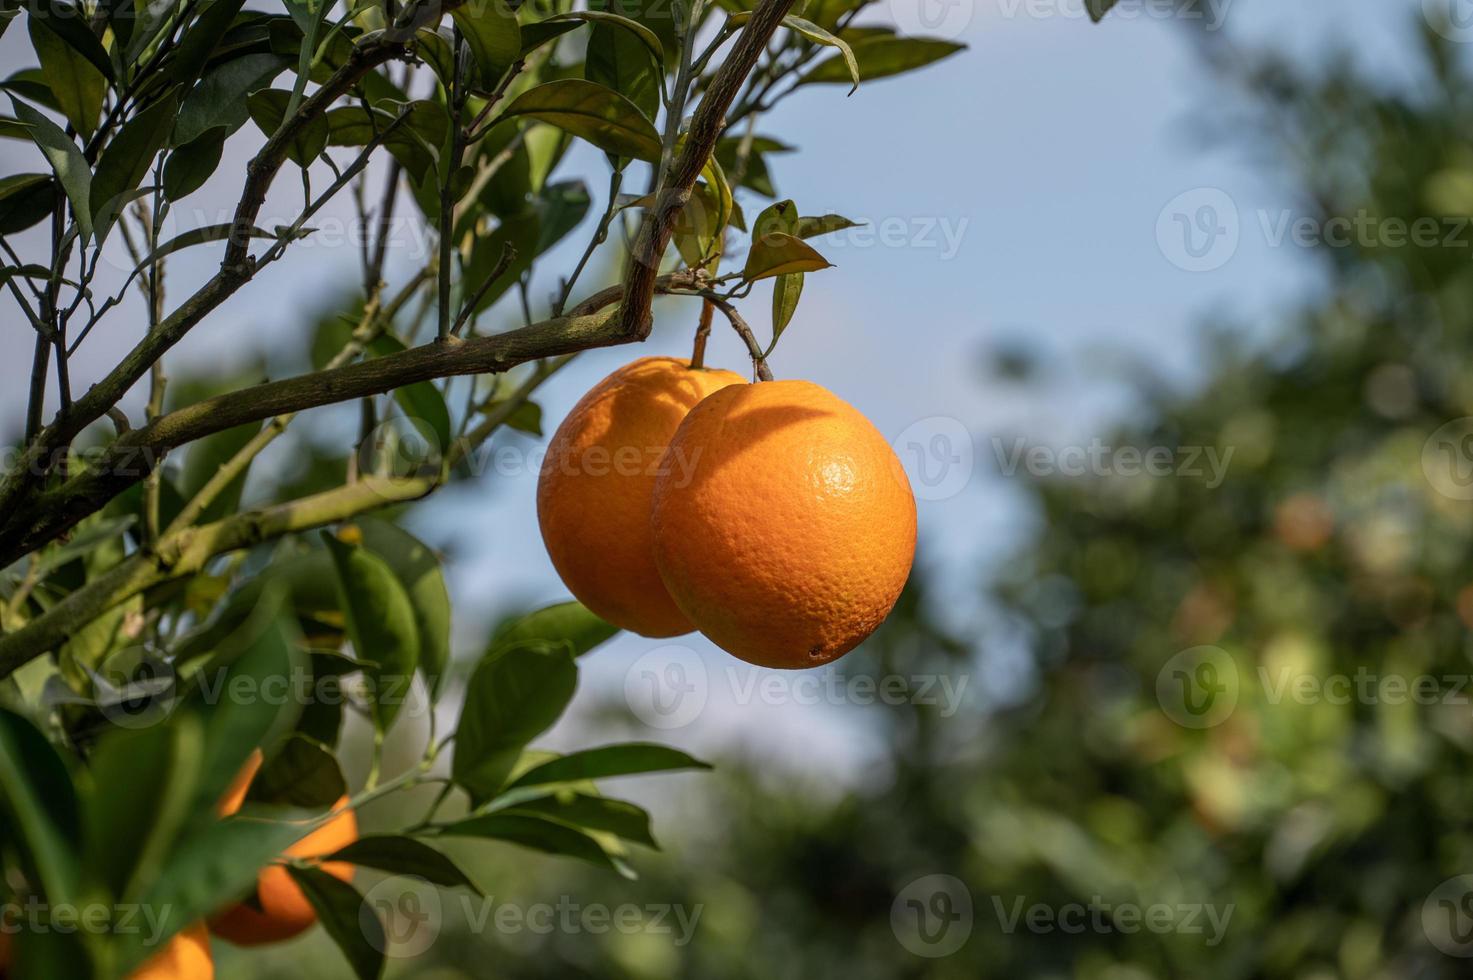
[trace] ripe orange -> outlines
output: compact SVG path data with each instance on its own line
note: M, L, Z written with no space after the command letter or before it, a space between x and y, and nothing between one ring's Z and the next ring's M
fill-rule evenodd
M656 560L662 579L682 613L716 644L744 661L767 667L806 668L832 661L852 649L880 625L898 598L911 570L916 540L916 506L900 461L882 435L856 409L818 385L802 381L776 381L723 388L694 407L671 440L669 452L697 461L687 480L674 470L656 480L652 516Z
M197 923L180 931L156 954L129 976L128 980L212 980L215 974L213 961L210 950L208 933L203 923Z
M209 920L209 931L237 945L252 946L281 941L298 935L316 922L316 913L284 866L274 864L258 872L256 888L259 910L244 902L234 905ZM293 858L315 858L333 853L357 839L358 829L355 812L344 808L349 800L345 795L334 807L340 811L322 826L288 848L283 856ZM261 753L257 749L222 800L218 809L223 817L233 814L240 808L250 783L262 763ZM347 863L327 862L320 868L346 882L352 878L353 866Z
M686 359L647 356L618 369L590 390L570 412L551 439L539 479L537 500L540 529L550 558L568 589L589 609L612 624L649 637L669 637L689 632L693 627L667 593L654 562L650 522L651 495L670 438L692 407L717 389L744 385L744 379L728 370L692 369ZM677 474L684 473L692 461L681 456L670 461Z

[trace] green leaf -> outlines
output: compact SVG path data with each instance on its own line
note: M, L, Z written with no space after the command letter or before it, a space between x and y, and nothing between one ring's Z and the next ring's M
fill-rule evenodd
M632 803L583 793L566 792L553 794L519 803L513 808L497 811L512 814L530 814L582 829L610 833L618 837L656 850L660 847L652 835L650 814Z
M199 78L213 52L243 6L245 0L211 0L183 34L172 58L168 64L168 73L172 80L181 85L192 86Z
M364 546L384 560L400 581L411 601L419 636L419 666L433 699L438 694L450 653L451 604L439 557L432 550L402 528L383 520L364 518L356 523L363 535Z
M70 202L83 238L90 239L92 235L89 201L92 176L91 170L77 145L66 133L38 111L22 102L13 100L17 117L31 127L31 136L48 160Z
M578 672L565 644L527 643L518 646L501 647L484 657L470 677L455 744L451 776L479 803L488 800L502 787L526 744L556 723L574 694Z
M29 127L18 120L6 117L0 117L0 137L29 141L30 139Z
M12 234L30 227L47 217L54 209L57 182L49 174L21 173L0 178L0 234Z
M1101 21L1108 12L1117 4L1118 0L1086 0L1086 8L1093 21L1097 23Z
M364 671L372 681L371 689L375 725L381 731L388 731L408 695L412 676L417 666L419 638L411 601L403 586L384 560L361 546L346 544L324 531L323 536L336 568L342 608L346 617L349 635L358 658L375 661L377 666Z
M442 454L448 450L452 439L451 419L442 394L432 382L425 381L402 386L393 390L393 395L401 410L427 440L431 440L437 453ZM387 356L407 350L402 342L389 334L382 334L369 344L369 351L375 356Z
M667 56L659 37L651 29L631 18L607 11L599 10L587 10L560 14L547 18L539 23L553 23L571 20L587 22L595 24L595 32L601 26L605 25L619 29L632 35L649 53L653 58L658 70L662 70Z
M539 642L552 645L565 644L574 658L581 656L618 634L619 629L598 617L577 601L569 601L545 607L509 620L500 625L493 635L488 646L488 655L493 655L499 651L532 642Z
M23 865L52 904L71 901L77 881L81 829L75 789L65 763L46 739L26 718L0 707L0 817L17 840L24 842Z
M134 116L109 142L103 152L93 176L89 199L95 236L99 244L105 240L112 225L120 215L131 193L149 173L155 157L164 146L175 123L178 109L178 96L172 93Z
M804 241L792 235L773 232L754 238L743 272L743 277L749 282L771 277L798 272L811 272L831 267L831 263Z
M807 216L799 218L795 229L792 233L804 239L820 236L854 227L860 227L863 222L857 222L836 214L828 214L820 216Z
M586 186L580 181L562 181L546 185L531 207L520 214L504 219L494 232L475 243L464 277L469 282L479 283L489 276L499 262L503 250L508 244L516 249L516 257L491 288L483 293L476 307L478 312L488 308L531 267L536 258L572 231L587 213L591 201Z
M549 23L547 20L524 25L521 29L522 44L519 56L524 58L543 45L565 34L577 29L579 25L574 22Z
M134 272L141 271L157 260L196 245L227 240L235 227L231 224L220 224L191 229L178 235L164 243L144 257ZM252 226L246 232L249 237L256 238L275 239L277 236L265 230ZM248 425L239 428L254 430L254 426ZM238 497L238 487L235 492ZM224 462L225 458L217 461ZM209 474L205 474L206 480Z
M114 80L115 74L113 63L103 43L89 25L89 11L78 5L60 0L37 0L36 5L31 8L31 21L41 21L42 25L64 41L69 48L84 59L102 76L108 81Z
M520 28L515 14L504 0L478 0L458 7L452 11L452 17L463 35L478 68L479 89L487 91L493 90L501 76L521 55L522 44Z
M965 49L967 45L932 38L877 35L857 41L852 45L852 53L857 62L861 79L867 81L913 71L943 59ZM799 84L818 83L848 83L851 79L847 58L836 56L818 64L799 80Z
M287 865L290 874L316 912L324 930L344 954L358 980L377 980L384 968L384 954L380 951L389 948L381 920L353 886L320 869Z
M444 835L501 840L546 853L580 859L601 868L632 878L633 874L623 863L613 859L599 842L580 830L534 816L523 814L494 813L456 821L441 830Z
M182 199L200 188L218 167L222 156L224 143L229 131L227 126L219 126L204 133L169 154L164 166L162 183L165 197L172 202Z
M56 30L63 23L34 13L27 19L32 44L39 58L43 76L61 110L83 139L89 138L97 125L107 85L107 76L98 69L88 56L72 44L72 31L66 39ZM84 26L81 31L99 48L100 44ZM81 24L69 17L67 22ZM101 61L107 64L105 52Z
M182 827L191 814L204 749L202 728L195 717L185 714L162 725L131 731L117 728L101 740L91 759L92 782L85 800L86 825L85 868L110 894L126 902L138 896L158 877Z
M539 405L529 400L524 400L521 404L514 408L504 420L504 424L513 429L538 437L543 436L542 420L543 412ZM505 399L498 399L485 404L482 409L483 414L492 414L498 412L505 403ZM49 276L49 270L41 269Z
M323 744L295 732L288 736L274 753L267 759L250 786L248 799L256 802L281 804L311 809L332 808L348 791L336 758Z
M765 353L770 354L793 316L801 294L804 282L804 272L791 272L777 277L774 285L772 301L772 339ZM790 199L774 203L760 213L752 228L754 242L775 234L796 235L799 229L800 221L796 205Z
M839 50L841 58L853 84L850 94L858 90L861 80L860 69L854 51L846 41L824 29L817 24L794 15L788 15L783 18L784 25L812 41L825 46L833 47Z
M248 95L247 104L250 117L269 139L281 128L292 97L289 91L274 89L264 89ZM303 130L293 138L287 149L288 158L302 167L310 165L327 147L330 133L329 124L324 116L320 115L313 118Z
M270 85L271 81L286 68L289 62L282 56L270 53L254 53L228 60L206 72L181 105L171 144L176 147L186 145L212 129L223 126L228 134L234 132L250 118L247 102L249 94Z
M445 108L435 101L418 100L410 103L384 102L367 111L361 106L346 106L329 110L325 116L329 129L328 144L334 146L365 146L407 108L408 116L383 143L416 183L423 182L437 162L440 148L448 138L450 122Z
M571 18L586 19L594 23L585 54L584 76L588 81L604 85L628 98L646 118L653 120L657 115L661 99L660 84L664 67L664 52L658 38L647 28L630 19L601 10L562 15L556 19Z
M542 764L524 773L511 784L511 788L682 769L711 769L710 765L675 749L651 743L625 743L574 752Z
M660 135L635 104L612 89L583 79L569 78L548 82L528 90L514 100L501 116L501 120L523 115L549 123L610 153L651 162L658 161L661 153Z
M369 835L359 839L324 859L328 862L345 862L386 872L394 875L417 876L435 885L447 888L464 887L477 895L482 895L481 889L447 856L415 838L399 835Z

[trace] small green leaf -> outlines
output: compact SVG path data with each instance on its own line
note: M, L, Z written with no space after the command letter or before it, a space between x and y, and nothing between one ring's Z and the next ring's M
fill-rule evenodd
M346 616L348 632L357 656L377 664L364 672L371 678L375 725L382 731L388 731L408 695L410 682L417 665L419 637L411 602L404 588L384 560L361 546L346 544L324 531L323 535L336 568L342 608Z
M1093 21L1097 23L1101 21L1108 12L1117 4L1118 0L1086 0L1086 8Z
M743 272L743 277L749 282L790 273L818 271L832 266L823 256L801 239L789 234L773 232L754 238Z
M649 119L653 120L657 115L661 99L661 82L664 69L664 53L658 38L648 28L629 19L602 10L561 15L567 18L586 18L595 24L589 37L584 60L584 76L588 81L604 85L628 98Z
M852 52L858 64L861 79L867 81L909 72L929 65L965 49L966 45L933 38L878 35L856 41L852 46ZM820 63L800 79L799 84L818 83L845 83L851 80L847 58L836 56Z
M578 672L565 644L528 643L516 646L499 648L482 659L468 681L466 697L456 737L452 769L453 778L479 803L491 798L503 785L526 744L553 725L561 715L574 694Z
M54 209L57 181L48 174L21 173L0 178L0 234L12 234L26 229L45 219Z
M287 865L291 876L314 909L327 934L339 947L359 980L377 980L384 968L384 950L388 948L387 938L377 914L353 886L322 870Z
M514 408L504 420L504 424L513 429L538 437L543 436L542 420L543 412L539 405L529 400L524 400L521 404ZM482 413L489 414L499 412L506 401L498 399L485 404L482 409ZM40 266L43 273L49 275L49 271Z
M426 439L431 440L436 452L442 454L448 450L452 437L451 421L445 401L438 388L431 382L425 381L394 388L393 395L400 408ZM406 349L403 343L393 336L382 334L369 345L369 351L375 356L386 356L402 352Z
M84 239L91 239L92 231L89 203L92 176L91 170L77 145L66 133L38 111L22 102L13 100L17 116L30 127L31 135L51 165L73 208L77 223Z
M549 644L566 644L574 657L581 656L618 634L619 629L598 617L577 601L568 601L543 608L506 621L497 628L488 645L488 654L528 642L541 642Z
M336 759L330 750L319 742L299 734L292 734L287 737L273 755L268 758L251 784L248 797L252 801L316 809L332 807L347 793L347 786Z
M657 161L661 154L661 139L654 127L634 103L614 90L584 79L568 78L548 82L528 90L515 99L501 116L501 120L523 115L549 123L610 153L651 162Z
M680 769L711 769L710 765L672 748L650 743L624 743L575 752L539 765L523 774L511 784L512 788Z
M576 858L601 868L632 878L633 874L623 863L614 859L596 839L572 827L526 814L493 813L464 819L444 827L440 833L449 836L460 836L500 840L545 853Z
M432 550L402 528L383 520L364 518L357 525L363 534L364 546L384 560L399 579L411 601L419 634L419 668L424 675L432 697L437 696L450 653L451 602L439 558Z
M433 884L446 888L465 887L478 896L482 894L480 888L447 856L415 838L398 835L369 835L359 839L324 859L329 862L346 862L396 875L417 876Z
M250 118L247 102L248 95L269 85L288 65L287 59L274 53L252 53L228 60L207 71L199 82L183 100L171 142L174 147L186 145L210 130L223 126L228 133L233 133Z
M494 88L502 75L521 55L522 44L520 28L515 14L504 0L477 0L452 10L452 17L459 28L478 67L479 89L489 91Z
M854 51L847 42L814 23L794 15L789 15L783 18L784 25L812 41L822 45L833 47L839 50L840 55L853 83L850 94L858 89L861 81L860 70Z
M862 222L857 222L836 214L829 214L820 216L807 216L799 218L796 228L792 233L803 239L821 236L849 228L862 226Z
M219 126L204 133L170 153L165 163L162 182L165 196L171 202L182 199L200 188L217 169L222 157L224 141L228 133L228 127Z

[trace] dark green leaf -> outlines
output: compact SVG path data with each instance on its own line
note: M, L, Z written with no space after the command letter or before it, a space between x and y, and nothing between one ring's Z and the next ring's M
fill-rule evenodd
M965 49L966 45L938 39L915 37L876 36L853 43L852 50L859 67L860 77L866 81L908 72L924 67ZM848 65L844 57L836 56L818 64L800 80L800 84L813 83L847 83L851 81Z
M499 650L531 642L541 642L549 644L566 644L574 657L581 656L616 635L620 630L598 617L577 601L568 601L539 609L503 623L495 632L488 646L488 654L494 654Z
M409 694L410 684L419 657L419 635L410 598L385 561L361 546L346 544L324 531L323 535L336 568L342 608L346 616L348 632L358 658L376 662L377 666L364 672L371 678L375 725L383 732L389 728Z
M52 903L71 901L76 886L79 860L80 822L75 790L65 763L44 737L27 719L0 707L0 815L24 844L25 867Z
M248 110L251 118L268 138L272 136L281 128L292 94L286 90L264 89L251 94L247 99ZM287 156L300 166L307 167L325 150L329 139L329 124L324 116L319 115L313 118L292 140L287 148Z
M588 81L604 85L628 98L648 119L653 120L657 115L661 98L660 81L664 66L664 54L658 38L646 27L626 18L602 11L593 11L561 16L597 19L589 38L585 55L584 76Z
M109 76L99 70L89 56L72 44L76 32L63 27L64 23L82 26L74 18L68 17L66 21L52 19L33 12L28 20L31 41L41 64L41 71L45 81L62 112L84 139L90 137L97 124ZM100 49L100 42L83 26L81 32L93 45ZM108 62L104 52L101 60L105 66ZM57 30L68 30L65 38Z
M504 424L513 429L538 437L543 436L542 419L543 412L539 405L529 400L524 400L520 405L516 406L504 420ZM498 413L506 401L499 399L486 404L482 410L486 414Z
M371 835L363 837L324 859L331 862L345 862L398 875L417 876L433 884L446 888L465 887L475 894L482 895L481 891L452 860L439 851L414 838L398 835Z
M516 15L503 0L478 0L458 7L452 11L452 17L464 37L478 68L479 88L485 91L493 89L504 72L520 57L522 45L521 34Z
M572 22L556 22L540 21L525 25L521 29L521 37L522 43L520 56L524 58L541 46L557 38L578 28L579 24Z
M711 769L710 765L672 748L650 743L624 743L575 752L537 766L523 774L511 784L513 788L679 769Z
M184 86L192 86L199 78L213 52L243 6L245 0L210 0L183 35L169 64L168 72L173 81Z
M858 227L863 223L854 221L836 214L829 214L820 216L806 216L799 218L796 228L792 233L803 239L820 236L854 227Z
M558 127L610 153L651 162L659 160L661 150L660 135L633 102L611 89L583 79L568 78L552 81L528 90L514 100L502 114L501 119L525 115Z
M33 226L51 213L54 207L57 183L52 176L44 174L22 173L0 178L0 234L12 234Z
M347 792L347 786L335 757L324 745L302 735L292 734L287 737L273 755L266 760L250 787L248 799L258 802L280 804L312 809L332 808Z
M579 830L531 815L495 813L456 821L442 830L445 835L501 840L546 853L576 858L630 878L634 876L623 863L614 860L596 840Z
M182 103L171 143L174 147L188 144L208 131L223 126L231 134L249 119L247 95L265 87L288 65L287 59L272 53L256 53L228 60L209 70Z
M381 920L353 886L317 868L304 868L288 865L288 871L314 909L326 932L343 953L359 980L376 980L382 973L384 965L383 950L389 948Z
M106 49L89 25L89 13L80 6L61 0L37 0L31 8L30 21L38 22L65 43L71 50L84 59L107 81L114 80L114 67Z
M452 769L453 778L478 803L490 798L502 787L526 744L557 721L574 694L578 673L565 644L528 644L500 648L483 658L468 681L466 697L456 737Z
M142 270L155 261L182 250L196 245L225 240L230 236L234 226L230 223L195 228L180 234L164 243L144 257L137 268ZM252 227L247 231L248 237L275 239L275 235L260 228ZM193 478L186 478L186 484L191 483ZM249 425L240 428L245 429L254 429ZM202 478L207 479L210 474L204 473ZM239 488L235 490L238 497ZM216 462L224 462L223 458Z
M178 107L178 96L172 93L134 116L109 142L101 156L93 176L89 200L92 209L94 233L99 244L105 240L112 225L120 215L131 193L150 171L155 157L165 144L175 123Z
M437 387L431 382L426 381L394 388L393 395L405 415L433 445L437 453L447 452L452 436L450 416L443 397ZM406 349L403 343L393 336L382 334L369 345L370 352L375 356L386 356L402 352Z
M180 200L199 189L218 167L222 156L224 141L229 132L228 127L221 126L207 131L169 154L164 166L162 183L165 196L171 202Z
M30 126L31 136L51 165L62 188L72 205L78 226L84 239L90 238L92 234L89 201L92 175L91 170L77 145L66 133L39 112L23 102L15 101L14 105L18 118Z
M1091 18L1098 23L1117 4L1118 0L1086 0L1086 8Z
M645 810L631 803L583 793L568 793L564 792L518 803L515 807L497 812L531 814L583 829L611 833L618 837L658 850L659 846L652 835L650 816Z

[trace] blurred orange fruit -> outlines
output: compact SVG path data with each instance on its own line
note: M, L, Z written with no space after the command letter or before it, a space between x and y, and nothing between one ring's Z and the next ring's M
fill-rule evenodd
M215 974L207 930L202 922L182 930L171 939L168 944L129 976L129 980L212 980Z
M653 489L669 440L692 407L711 393L730 386L745 386L742 376L720 369L692 369L686 359L647 356L622 367L598 383L577 403L552 437L539 479L537 502L541 534L552 562L572 594L597 615L617 626L649 637L669 637L689 632L693 627L667 593L654 562L650 512ZM677 476L691 464L690 459L672 460Z
M209 931L237 945L252 946L281 941L298 935L316 923L316 913L284 866L274 864L258 872L256 887L259 910L244 901L209 919ZM345 796L335 803L336 814L323 825L288 848L283 856L289 858L317 858L331 854L358 839L358 827L355 812L345 808L349 798ZM228 816L238 811L262 761L261 750L256 750L220 802L219 813ZM346 882L352 879L353 865L341 862L322 863L320 868Z
M693 408L671 440L668 453L694 462L688 473L671 466L655 481L652 514L655 558L661 578L680 611L711 641L741 659L765 667L804 668L828 663L852 649L880 625L897 600L912 567L916 538L916 507L906 474L888 442L860 412L822 387L805 381L776 381L722 388Z

